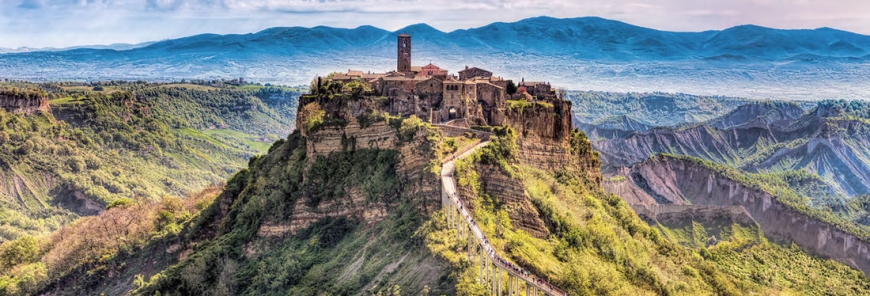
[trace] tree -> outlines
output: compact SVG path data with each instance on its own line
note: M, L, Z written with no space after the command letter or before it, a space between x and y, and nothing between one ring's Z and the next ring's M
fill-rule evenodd
M516 91L518 90L516 84L511 80L507 80L506 85L506 91L508 95L512 95L518 92Z
M36 238L28 235L24 235L14 240L8 242L2 245L2 250L0 250L0 263L2 263L3 267L7 269L22 263L27 263L33 261L36 257L38 253L38 242Z

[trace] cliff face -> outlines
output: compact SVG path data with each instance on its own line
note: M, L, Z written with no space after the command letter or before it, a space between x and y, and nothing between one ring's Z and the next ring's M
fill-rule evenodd
M34 93L26 93L22 94L18 93L13 94L9 92L0 91L0 108L2 108L9 112L17 114L35 114L39 112L44 112L49 113L51 112L48 100L45 96Z
M784 244L795 243L810 253L840 261L862 270L866 274L870 273L870 243L867 242L828 223L787 206L766 192L752 188L730 179L710 169L687 160L664 157L656 157L635 166L624 172L629 173L624 182L608 182L605 187L608 191L624 197L628 202L636 201L642 203L645 208L659 204L714 206L740 206L758 223L765 234L773 241Z
M571 101L551 100L543 104L531 103L523 108L510 107L505 110L504 124L509 126L517 132L520 159L523 163L545 171L556 171L566 169L580 171L586 174L590 179L600 183L601 179L599 162L596 155L592 153L590 143L582 136L575 134L572 120ZM583 137L582 141L572 143L572 137Z
M344 127L327 127L307 135L307 151L308 155L327 155L332 152L351 151L359 149L395 149L398 147L397 142L396 129L381 121L364 128L355 121Z
M421 129L413 136L413 141L401 143L398 139L396 129L382 122L378 122L364 128L355 122L345 127L330 127L310 133L306 138L306 158L309 165L318 157L324 157L337 162L342 161L333 157L339 153L351 154L360 150L391 150L397 152L398 161L394 168L399 184L400 196L413 197L412 203L415 209L427 214L436 211L440 204L437 176L426 169L433 155L426 147L429 130ZM365 189L360 186L343 186L344 196L322 202L313 207L300 200L295 203L293 211L294 215L289 219L281 221L268 221L260 226L258 236L285 236L325 218L346 217L354 217L368 225L373 225L385 219L396 204L380 199L372 200L364 194ZM364 165L379 165L373 163Z
M758 172L786 170L805 170L824 177L826 183L839 194L848 197L870 194L870 163L866 151L870 150L870 125L861 120L843 116L842 110L827 108L821 104L816 111L801 116L802 110L795 105L783 103L756 103L742 107L716 120L703 124L685 128L658 128L645 132L639 132L617 139L595 141L594 146L601 154L604 172L612 172L620 167L633 165L646 159L651 155L661 153L693 156L718 163L731 165L750 172Z
M499 199L504 204L509 216L513 228L522 229L534 237L546 239L550 233L535 206L525 194L523 181L511 178L503 172L497 167L489 165L480 165L476 167L477 175L482 176L480 179L483 191L488 194ZM459 192L464 196L472 196L472 192L466 187L462 187Z

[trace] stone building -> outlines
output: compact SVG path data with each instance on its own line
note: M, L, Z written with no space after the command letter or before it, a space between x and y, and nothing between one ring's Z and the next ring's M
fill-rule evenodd
M492 77L493 73L489 71L475 67L470 67L466 66L465 70L459 71L459 80L465 80L472 79L476 77L481 77L485 78Z
M448 71L430 63L426 66L420 67L419 71L417 71L416 76L428 76L437 77L445 81L448 75Z
M346 82L355 81L367 83L377 96L386 97L389 103L388 112L393 115L400 115L404 116L415 115L434 124L444 124L467 127L475 125L502 125L505 116L507 81L500 77L494 76L493 72L476 67L466 67L455 75L451 75L448 70L430 63L424 66L413 66L411 58L411 36L405 34L397 35L397 67L395 71L384 73L375 73L351 70L346 73L337 73L332 76L332 81ZM550 84L524 81L520 84L527 89L530 95L539 100L556 98L551 93ZM517 97L523 99L527 97Z
M518 87L522 87L526 89L526 90L530 95L539 97L542 96L546 96L551 95L552 89L549 83L543 82L525 82L524 77L518 85Z

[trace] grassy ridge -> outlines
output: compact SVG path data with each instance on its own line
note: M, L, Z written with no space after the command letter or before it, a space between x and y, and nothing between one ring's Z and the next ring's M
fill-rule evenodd
M604 194L597 185L569 172L545 172L524 165L511 156L511 146L495 141L493 149L479 151L476 155L457 163L457 179L461 187L469 188L473 195L469 200L477 222L502 256L538 274L547 276L549 281L577 295L685 295L714 294L725 295L802 293L864 294L870 291L865 275L836 261L813 258L794 248L781 247L767 243L758 229L745 229L738 226L727 226L714 231L727 233L725 241L709 248L687 249L679 243L697 241L707 236L707 230L701 226L685 229L670 229L650 226L638 218L623 200L616 196ZM476 172L479 166L505 166L499 162L506 162L510 169L501 171L524 185L526 195L534 204L551 233L547 239L536 238L513 224L507 212L507 204L482 189L481 176ZM455 265L460 271L458 292L471 294L486 290L475 282L476 269L460 263ZM436 229L427 241L431 249L448 259L458 256L451 250L450 233ZM830 280L831 285L813 285L815 281L824 282ZM779 274L774 270L789 270Z

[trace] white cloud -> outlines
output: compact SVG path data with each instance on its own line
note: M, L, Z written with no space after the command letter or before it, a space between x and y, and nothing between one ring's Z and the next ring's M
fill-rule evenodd
M56 47L86 44L132 43L178 37L202 33L247 33L275 26L318 26L354 27L369 24L393 31L411 24L424 22L444 31L479 26L498 21L516 21L524 18L543 15L558 17L599 16L663 30L696 31L727 28L731 26L750 23L779 28L813 28L826 26L870 34L870 1L862 0L815 1L803 0L588 0L581 1L561 0L494 0L472 1L435 0L151 0L0 0L0 47Z

